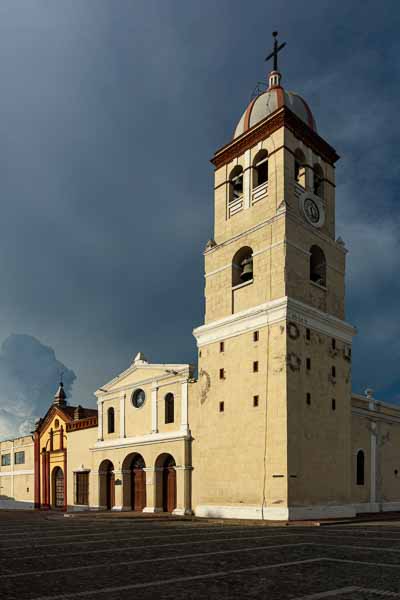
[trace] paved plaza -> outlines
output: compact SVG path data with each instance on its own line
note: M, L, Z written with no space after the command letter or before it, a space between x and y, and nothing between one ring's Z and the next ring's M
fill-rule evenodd
M114 518L87 516L65 518L60 514L1 512L0 518L0 600L55 600L81 598L89 600L151 599L156 598L174 599L245 598L313 600L328 598L344 600L400 598L400 522L324 525L320 527L268 527L260 525L247 526L185 520Z

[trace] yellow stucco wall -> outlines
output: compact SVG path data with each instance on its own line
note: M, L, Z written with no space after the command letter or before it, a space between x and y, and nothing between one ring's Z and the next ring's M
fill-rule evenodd
M33 441L31 436L25 436L11 440L0 442L0 457L10 455L10 466L2 466L0 458L0 508L33 508L34 496L34 462ZM15 464L15 452L24 452L24 462L21 464Z

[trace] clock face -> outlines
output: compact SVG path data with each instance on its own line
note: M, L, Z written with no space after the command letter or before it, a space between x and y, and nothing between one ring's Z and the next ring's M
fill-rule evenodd
M142 389L138 389L133 392L132 397L132 403L135 408L140 408L144 405L145 399L145 393Z
M323 202L309 191L305 191L299 198L300 205L300 209L307 221L312 225L317 228L321 228L325 222L325 212Z
M316 224L319 222L320 218L320 211L318 206L314 200L310 198L307 198L304 202L304 211L308 219L311 223Z

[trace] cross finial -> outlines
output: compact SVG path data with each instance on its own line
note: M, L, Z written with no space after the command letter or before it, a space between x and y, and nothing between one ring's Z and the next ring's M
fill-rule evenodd
M283 48L286 44L286 42L283 43L279 45L277 40L278 32L275 30L272 34L274 38L274 42L273 51L267 56L265 60L267 61L273 58L273 71L278 71L278 55L279 51L283 49Z

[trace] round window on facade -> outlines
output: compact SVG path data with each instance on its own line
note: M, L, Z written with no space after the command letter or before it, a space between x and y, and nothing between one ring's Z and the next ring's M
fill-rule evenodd
M145 393L142 389L138 389L133 392L132 397L132 403L135 408L140 408L144 405L145 399Z

